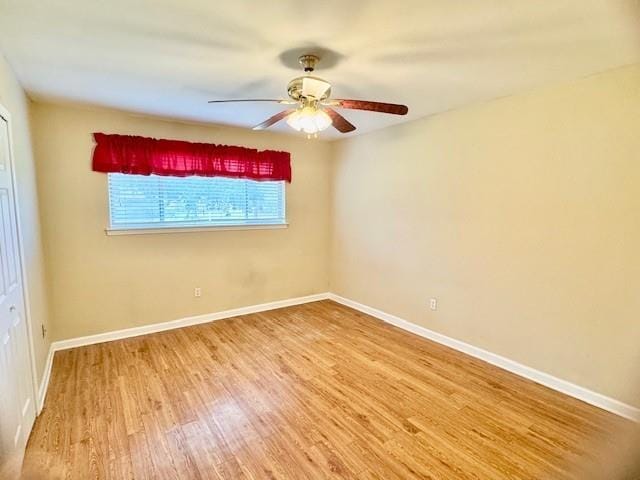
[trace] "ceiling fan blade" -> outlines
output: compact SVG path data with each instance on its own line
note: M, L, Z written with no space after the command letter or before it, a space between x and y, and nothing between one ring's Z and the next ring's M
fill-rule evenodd
M286 99L234 99L230 100L212 100L207 103L223 103L244 102L273 102L283 104L293 104L298 103L292 100Z
M371 111L399 115L406 115L408 112L408 107L404 105L359 100L343 99L333 99L328 102L329 105L342 108L351 109Z
M347 120L340 114L331 108L325 107L324 109L329 116L332 120L332 126L342 133L347 133L356 130L356 127Z
M294 112L295 112L295 109L287 109L271 117L260 124L253 127L253 130L263 130L267 128L284 119Z

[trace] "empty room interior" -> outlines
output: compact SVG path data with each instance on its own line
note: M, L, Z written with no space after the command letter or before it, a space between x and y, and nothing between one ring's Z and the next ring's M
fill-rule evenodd
M298 0L214 2L201 0L0 0L0 479L223 479L640 480L640 4L637 0L479 1Z

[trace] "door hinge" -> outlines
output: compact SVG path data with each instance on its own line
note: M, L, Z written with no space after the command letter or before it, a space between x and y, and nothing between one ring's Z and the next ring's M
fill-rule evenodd
M43 324L41 324L42 336L42 338L45 338L46 336L47 330Z

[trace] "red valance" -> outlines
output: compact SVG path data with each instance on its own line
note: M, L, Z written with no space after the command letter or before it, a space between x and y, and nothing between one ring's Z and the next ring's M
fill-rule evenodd
M150 138L115 134L93 133L97 144L93 154L93 170L99 172L170 176L192 176L245 178L255 180L282 180L291 181L290 153L270 150L259 151L251 148Z

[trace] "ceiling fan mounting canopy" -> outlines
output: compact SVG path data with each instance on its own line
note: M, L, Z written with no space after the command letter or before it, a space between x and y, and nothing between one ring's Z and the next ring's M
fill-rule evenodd
M305 54L298 59L306 74L295 78L288 83L287 90L290 99L281 100L273 99L215 100L208 103L245 102L275 102L283 104L297 105L297 108L291 108L278 113L255 127L254 130L260 130L265 129L284 119L293 128L311 135L332 126L342 133L352 132L357 128L331 107L370 111L399 115L405 115L409 109L404 105L358 100L352 100L330 99L331 91L331 84L324 79L311 75L320 59L317 55Z
M300 56L298 60L301 65L302 65L305 72L311 72L315 70L316 65L321 59L316 55L310 54L306 54Z

